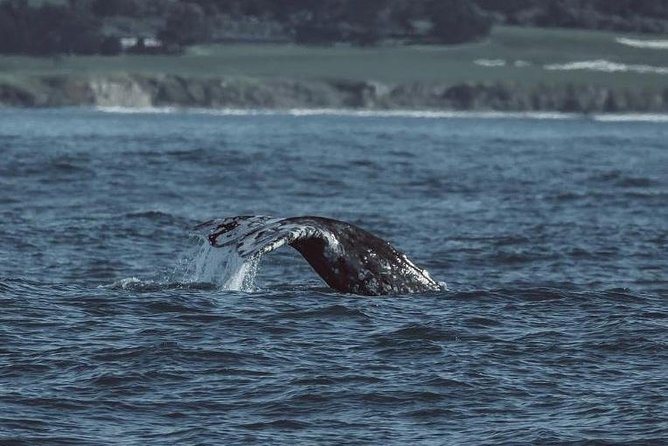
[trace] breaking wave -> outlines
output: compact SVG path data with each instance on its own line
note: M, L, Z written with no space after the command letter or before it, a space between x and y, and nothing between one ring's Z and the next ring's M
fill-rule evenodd
M663 67L640 64L628 64L613 62L601 59L600 60L580 61L572 62L561 64L549 64L544 66L544 69L552 71L558 70L561 71L586 70L612 73L615 72L631 72L643 74L668 74L668 67Z
M659 123L668 122L668 114L600 114L595 116L594 114L593 119L597 121L608 122L654 122Z
M216 116L237 116L241 117L258 116L276 116L313 117L324 116L371 118L402 118L425 119L515 119L558 120L575 119L581 115L573 113L521 111L517 112L497 111L466 111L444 110L419 110L397 109L392 110L364 109L310 108L278 109L197 108L159 107L131 108L127 107L95 107L96 111L104 113L129 114L162 114L177 113Z
M623 45L632 47L636 48L651 49L658 49L663 50L668 49L668 40L645 40L639 39L623 38L621 37L616 39L617 42Z
M106 113L123 113L132 114L143 113L147 114L156 113L163 114L174 113L197 114L215 116L293 116L297 117L322 116L356 117L365 118L402 118L425 119L516 119L539 120L569 120L582 119L585 115L577 113L551 112L511 112L489 111L480 112L439 110L366 110L344 109L293 109L281 110L259 109L228 109L176 108L172 107L156 108L99 107L95 110ZM586 115L587 119L609 122L668 122L668 114L632 113L607 113L603 114L592 114Z

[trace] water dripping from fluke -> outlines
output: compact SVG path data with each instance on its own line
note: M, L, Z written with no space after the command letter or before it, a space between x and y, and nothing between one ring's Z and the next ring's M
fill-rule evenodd
M172 278L179 282L186 283L206 283L213 284L223 290L230 291L236 291L251 292L255 291L255 279L260 261L260 256L255 256L243 258L234 249L219 248L213 247L205 238L197 237L197 245L188 250L180 260Z
M198 236L195 237L196 243L182 254L173 272L160 280L143 279L135 277L130 277L117 280L110 284L100 286L100 288L141 292L150 292L173 289L219 289L227 291L252 292L256 291L255 280L260 260L260 255L244 258L232 249L212 247L207 239Z

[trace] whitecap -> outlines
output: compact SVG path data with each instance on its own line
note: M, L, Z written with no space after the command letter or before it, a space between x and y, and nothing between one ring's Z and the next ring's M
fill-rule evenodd
M557 112L518 112L496 111L466 111L422 109L356 109L334 108L303 108L281 109L241 109L229 108L217 109L164 107L166 108L149 108L99 107L95 109L107 113L147 113L175 113L196 114L218 116L237 116L241 117L254 116L282 116L305 117L331 116L338 117L369 118L401 118L424 119L517 119L558 120L579 118L580 114Z
M639 113L635 114L598 114L591 116L595 121L608 122L649 122L664 123L668 122L668 114L650 114Z
M474 59L474 64L481 66L488 67L501 67L506 65L506 61L502 59L476 59L475 61Z
M635 39L620 37L616 38L616 40L620 44L636 48L649 49L655 49L664 50L668 49L668 40L653 40Z
M634 64L627 64L609 61L602 59L597 60L579 61L560 64L552 64L544 65L544 69L553 71L557 70L562 71L584 70L606 72L610 73L617 72L631 72L645 74L668 74L668 67Z
M97 106L93 108L99 112L105 113L118 114L162 114L173 113L179 111L179 108L175 107L135 107L113 106Z

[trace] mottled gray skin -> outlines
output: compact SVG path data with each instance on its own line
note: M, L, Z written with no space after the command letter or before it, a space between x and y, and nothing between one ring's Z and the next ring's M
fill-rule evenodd
M428 272L415 266L408 258L384 240L352 224L328 218L308 216L282 219L260 216L241 216L206 222L196 228L208 232L207 239L215 247L231 246L243 257L259 256L287 244L297 250L330 287L340 292L364 295L404 294L440 290L444 287L433 280Z

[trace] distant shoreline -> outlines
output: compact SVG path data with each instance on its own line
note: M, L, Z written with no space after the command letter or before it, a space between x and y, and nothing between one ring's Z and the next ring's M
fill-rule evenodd
M16 56L0 56L0 106L31 107L87 106L140 108L163 107L219 109L272 109L432 110L437 111L606 113L668 113L668 66L662 40L647 41L630 34L555 29L551 30L496 26L485 42L448 46L380 47L368 48L279 45L219 45L197 46L180 56L127 55L110 57L78 56L47 58Z
M41 75L19 85L0 80L0 106L25 107L57 107L76 106L142 108L169 107L215 109L259 109L278 110L301 109L402 110L497 112L555 112L584 114L597 113L668 113L668 89L649 89L642 86L613 87L579 83L530 85L525 86L512 82L468 82L451 85L435 82L384 83L375 81L268 79L241 77L212 78L186 77L174 75L141 75L91 76Z

